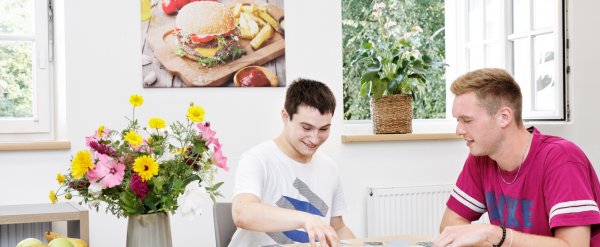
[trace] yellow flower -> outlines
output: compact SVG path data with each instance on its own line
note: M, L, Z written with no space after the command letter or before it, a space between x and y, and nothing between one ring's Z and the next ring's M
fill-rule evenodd
M102 134L104 134L104 127L105 129L104 125L99 125L101 126L97 128L99 129L95 132L98 132L98 137L102 138Z
M165 127L166 125L165 121L163 119L159 118L151 118L148 123L149 127L155 129L161 129Z
M49 194L49 199L51 200L52 204L55 204L58 200L58 199L54 191L52 189Z
M158 168L159 164L157 163L155 159L147 155L145 155L137 158L136 159L133 166L134 171L141 177L143 181L146 181L153 177L153 176L158 174Z
M203 121L205 114L205 112L203 108L192 104L188 109L187 116L187 118L191 120L192 122L196 122L198 123Z
M142 136L141 136L134 131L132 130L130 130L124 137L125 141L127 141L131 146L136 147L141 145L143 141Z
M56 179L59 184L62 184L65 180L66 179L64 175L59 173L59 175L58 173Z
M180 149L176 149L171 152L171 154L177 155L181 155L185 154L186 150L185 148L178 148Z
M132 96L131 94L129 101L132 106L137 107L142 105L143 101L143 97L141 95L133 94Z
M82 150L84 151L79 151L73 159L71 165L71 174L74 179L78 179L82 177L88 170L93 169L94 165L93 165L90 151L86 150Z

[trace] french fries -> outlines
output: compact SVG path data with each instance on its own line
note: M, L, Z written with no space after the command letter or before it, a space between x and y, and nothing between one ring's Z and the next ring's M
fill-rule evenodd
M259 16L273 27L274 30L278 30L279 28L279 26L277 22L272 16L267 13L266 9L259 9L258 12Z
M254 4L250 4L248 5L242 5L241 10L243 12L249 13L253 13L256 9L256 5Z
M236 3L232 9L232 13L235 18L239 18L241 10L242 4L243 3Z
M258 25L254 19L250 14L243 12L241 14L240 12L239 22L241 37L241 38L246 39L251 39L255 37L260 30Z
M243 39L250 40L251 49L257 50L267 41L273 37L274 31L280 30L279 24L268 12L266 8L258 6L254 4L236 3L231 9L232 14L234 15L236 24L239 25L240 33L240 37Z
M259 32L250 42L251 47L255 50L257 50L263 43L265 41L271 38L273 34L273 29L268 25L264 25Z
M258 25L258 26L262 28L263 26L268 25L264 20L259 17L255 15L251 15L254 20L255 20Z

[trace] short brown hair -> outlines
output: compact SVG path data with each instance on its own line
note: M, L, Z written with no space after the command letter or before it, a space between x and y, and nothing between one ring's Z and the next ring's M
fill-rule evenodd
M322 114L329 113L334 114L336 103L335 97L329 87L323 83L318 81L300 78L292 82L293 83L287 89L284 108L288 112L291 121L293 116L297 111L298 106L304 105L316 108Z
M518 127L522 125L522 94L519 86L512 76L502 69L496 68L485 68L469 72L461 76L454 81L450 88L453 93L458 96L467 93L474 92L479 100L490 115L495 114L501 106L508 106L514 111L514 119Z

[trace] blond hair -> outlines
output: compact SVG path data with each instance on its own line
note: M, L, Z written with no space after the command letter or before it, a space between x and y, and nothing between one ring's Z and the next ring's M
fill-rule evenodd
M474 92L478 100L490 115L494 114L503 106L507 106L511 108L514 114L514 119L518 127L522 125L522 96L520 88L512 76L502 69L496 68L485 68L469 72L457 78L452 84L450 88L453 93L457 96L468 93Z

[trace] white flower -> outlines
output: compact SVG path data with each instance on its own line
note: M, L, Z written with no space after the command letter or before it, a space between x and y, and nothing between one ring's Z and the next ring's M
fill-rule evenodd
M88 188L88 192L95 197L99 197L101 195L102 191L103 187L104 188L102 184L99 181L95 183L91 183Z
M200 187L197 182L190 182L185 188L184 193L180 195L177 199L178 207L177 213L179 213L183 216L191 220L197 215L200 215L203 211L204 207L210 204L211 200L209 195L204 187Z
M420 58L421 56L421 54L419 50L414 50L410 53L416 58Z
M411 32L415 33L419 33L423 32L422 28L418 26L413 26L411 30Z

